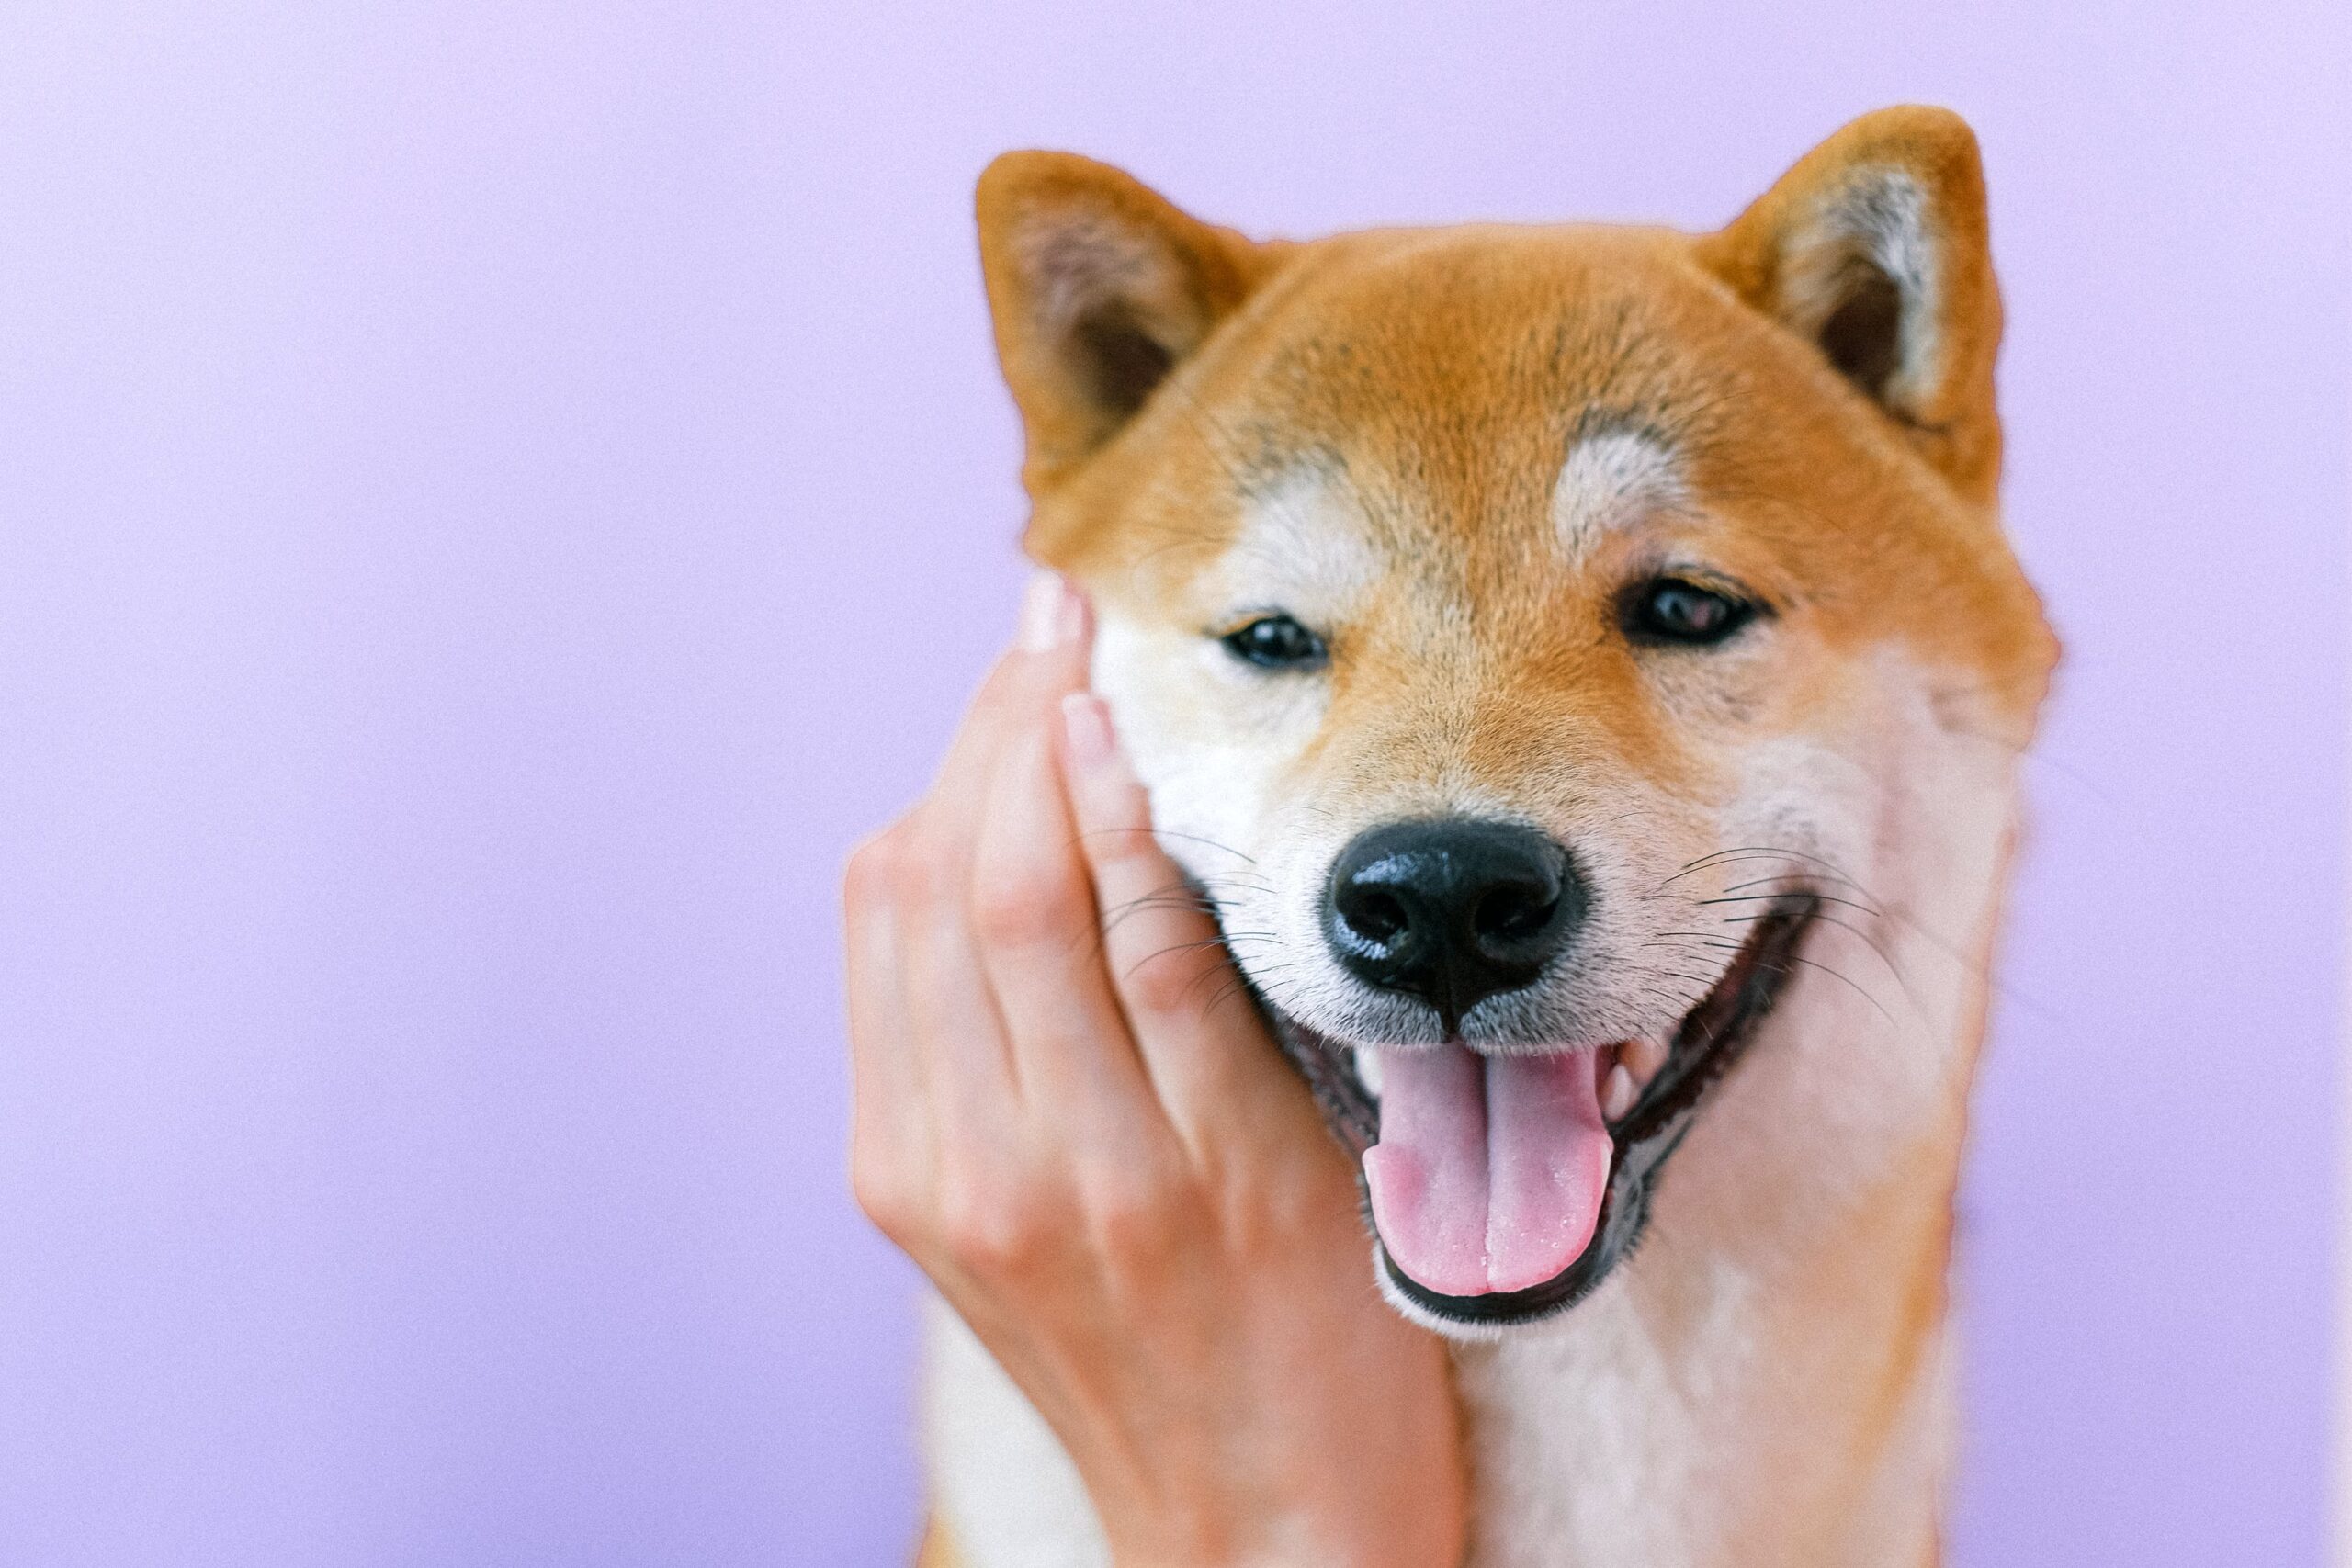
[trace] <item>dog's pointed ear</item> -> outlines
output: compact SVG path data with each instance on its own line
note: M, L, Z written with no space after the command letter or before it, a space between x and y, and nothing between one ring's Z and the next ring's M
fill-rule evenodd
M1275 250L1193 218L1120 170L1073 154L1020 151L1001 155L982 173L976 198L982 266L1003 373L1024 421L1028 446L1023 479L1035 494L1077 466L1136 414L1176 365L1193 353L1270 272Z
M1699 242L1700 261L1750 303L1810 341L1839 373L1881 407L1964 496L1989 502L1997 481L2001 442L1992 376L2003 320L1989 252L1985 190L1976 141L1964 120L1939 107L1899 107L1864 115L1807 154L1728 227Z

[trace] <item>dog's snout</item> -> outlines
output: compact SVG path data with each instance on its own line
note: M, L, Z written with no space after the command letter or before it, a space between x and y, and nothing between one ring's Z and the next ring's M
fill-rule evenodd
M1438 1010L1449 1034L1478 1000L1532 983L1582 917L1586 899L1566 852L1552 840L1528 828L1502 822L1455 818L1391 824L1360 835L1337 858L1326 895L1326 937L1341 964L1368 985L1418 998Z

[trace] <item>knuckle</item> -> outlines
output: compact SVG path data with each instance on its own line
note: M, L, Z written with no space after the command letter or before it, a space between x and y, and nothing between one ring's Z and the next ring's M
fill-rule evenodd
M951 901L956 887L958 863L936 829L911 825L904 830L891 855L891 886L894 898L909 908L929 908Z
M853 1195L861 1211L874 1226L892 1241L904 1247L913 1233L911 1216L900 1192L892 1183L868 1176L853 1179Z
M846 862L843 879L844 905L853 912L870 908L888 901L896 882L896 843L893 831L887 830L865 839L855 847Z
M943 1195L939 1228L941 1245L947 1255L965 1269L978 1275L1005 1277L1033 1270L1068 1229L1057 1217L1060 1206L1045 1185L1033 1179L998 1178L991 1179L951 1182Z
M944 1224L941 1244L947 1256L960 1268L973 1276L1001 1280L1023 1274L1034 1269L1041 1245L1035 1226L1012 1208L985 1205L956 1204L953 1218Z
M889 1239L903 1247L918 1239L922 1229L921 1208L910 1187L896 1168L872 1156L861 1154L853 1157L851 1182L853 1197L868 1220Z
M1176 1253L1199 1225L1204 1213L1189 1185L1182 1177L1148 1167L1101 1180L1090 1206L1090 1228L1096 1246L1107 1259L1129 1270L1161 1263Z
M975 933L984 942L995 946L1012 947L1069 942L1082 933L1091 914L1080 886L1064 867L1035 863L992 868L974 880L967 910Z
M1106 864L1147 871L1165 878L1182 878L1161 845L1149 820L1140 785L1129 791L1133 803L1139 808L1132 814L1132 819L1119 826L1106 829L1099 835L1100 852Z
M1238 1253L1253 1258L1279 1257L1295 1253L1304 1242L1336 1224L1347 1224L1353 1192L1346 1184L1325 1181L1319 1170L1292 1173L1253 1172L1249 1179L1227 1181L1215 1202Z
M1189 1008L1205 1008L1216 991L1217 970L1222 967L1221 953L1217 948L1171 947L1150 953L1126 967L1121 988L1133 1010L1160 1018L1175 1015Z
M1159 890L1154 896L1163 896L1182 886L1182 879L1172 875L1148 826L1096 827L1088 836L1085 851L1097 874L1125 887L1152 886Z

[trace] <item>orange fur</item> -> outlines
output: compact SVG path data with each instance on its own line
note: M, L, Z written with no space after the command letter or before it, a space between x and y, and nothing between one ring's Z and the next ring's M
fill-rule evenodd
M1031 551L1143 614L1186 615L1190 574L1231 541L1234 477L1271 459L1257 433L1278 428L1286 449L1340 449L1368 512L1391 523L1398 548L1423 551L1480 609L1479 640L1498 681L1574 692L1607 728L1611 753L1674 768L1671 728L1625 692L1629 670L1583 654L1577 585L1524 572L1565 427L1589 409L1653 423L1679 439L1704 495L1762 584L1804 597L1835 651L1894 637L1935 663L1979 671L1984 690L1970 713L2013 744L2026 737L2055 649L1989 507L2000 446L1990 378L2000 313L1987 263L1959 268L1944 314L1951 364L1916 419L1890 420L1771 315L1778 235L1856 160L1888 158L1920 175L1960 256L1982 256L1983 182L1966 128L1943 111L1902 108L1861 120L1825 144L1725 230L1696 241L1668 231L1577 226L1374 232L1262 247L1182 217L1122 174L1067 154L1008 154L981 183L982 253L1007 375L1030 432ZM1162 223L1168 265L1142 266L1146 316L1180 323L1176 368L1133 420L1112 428L1076 402L1033 310L1043 288L1021 264L1023 216L1099 203L1106 223ZM1380 626L1340 677L1387 694L1441 651L1448 630L1400 617ZM1481 692L1497 715L1527 712L1517 694L1489 683ZM1471 719L1489 744L1510 748L1507 728ZM1409 457L1410 470L1383 471L1385 455Z
M961 1568L961 1560L956 1551L951 1535L938 1520L934 1519L927 1525L916 1556L914 1568Z

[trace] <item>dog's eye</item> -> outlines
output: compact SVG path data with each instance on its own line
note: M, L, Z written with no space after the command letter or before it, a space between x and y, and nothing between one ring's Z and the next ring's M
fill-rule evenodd
M1321 638L1290 615L1277 614L1260 616L1219 638L1228 651L1244 661L1265 669L1294 670L1320 667L1328 654Z
M1756 616L1756 605L1679 579L1664 578L1641 585L1629 598L1626 630L1638 640L1704 646L1724 641Z

